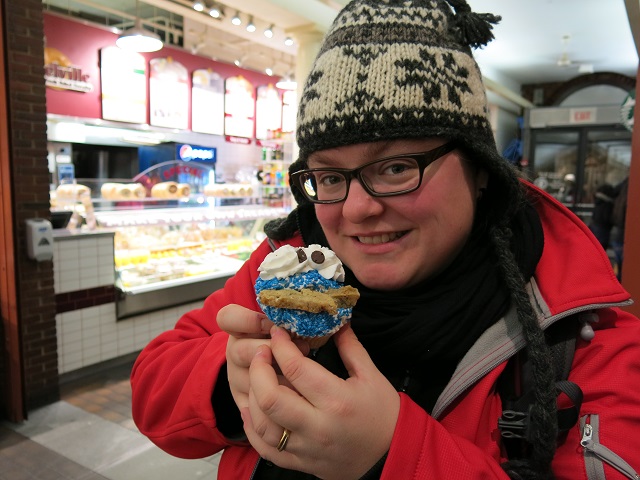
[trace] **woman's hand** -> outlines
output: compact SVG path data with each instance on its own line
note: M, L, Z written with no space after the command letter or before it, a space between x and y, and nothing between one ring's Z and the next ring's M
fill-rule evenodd
M218 326L229 335L226 352L227 366L227 374L231 392L235 402L239 409L248 407L249 383L249 368L259 346L270 344L270 330L273 324L264 313L254 311L239 305L231 304L220 309L217 318ZM296 344L302 354L306 356L309 352L308 343L297 340ZM279 381L283 384L288 384L280 374Z
M231 304L220 309L217 318L218 327L229 334L226 352L227 366L227 372L231 393L239 409L246 408L249 403L248 399L249 391L249 367L258 347L265 344L269 345L269 334L272 323L264 314L246 308L239 305Z
M368 471L389 449L399 412L400 401L398 393L375 366L364 348L357 339L349 325L333 336L343 362L349 373L349 378L344 380L332 374L319 364L303 355L283 329L273 326L271 344L257 347L250 369L249 408L241 409L245 431L250 442L262 457L282 467L307 472L324 479L358 479ZM276 449L285 428L291 432L286 448L280 452ZM282 385L273 366L274 359L290 386Z

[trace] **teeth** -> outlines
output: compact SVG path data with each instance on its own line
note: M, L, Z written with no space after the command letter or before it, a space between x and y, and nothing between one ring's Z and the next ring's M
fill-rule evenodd
M404 235L404 232L400 233L396 231L395 233L385 234L375 236L359 237L358 238L361 243L368 244L380 244L389 242L394 240Z

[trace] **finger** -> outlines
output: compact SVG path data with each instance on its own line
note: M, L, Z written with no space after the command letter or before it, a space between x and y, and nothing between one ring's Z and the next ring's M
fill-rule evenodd
M277 427L281 434L267 440L259 435L256 431L252 416L249 409L241 409L241 415L243 422L243 427L248 440L253 447L263 459L276 463L276 459L278 459L277 463L281 463L286 457L295 460L294 456L295 448L292 441L293 432L289 432L289 437L286 444L286 448L279 452L277 448L284 434L284 427Z
M227 361L239 367L248 368L258 348L262 345L269 345L270 341L268 338L254 339L246 338L238 339L231 337L228 342L226 355Z
M334 335L334 341L344 365L347 370L350 378L357 377L371 373L378 374L379 371L373 362L369 354L361 343L357 338L350 325L347 324Z
M313 405L320 408L326 406L328 398L326 391L336 391L342 388L344 381L313 360L305 357L291 340L288 334L284 329L274 326L271 330L271 347L273 355L285 378L292 384L295 389Z
M268 335L272 323L264 313L254 311L238 305L230 304L220 309L216 318L219 328L237 338L247 337L254 338L262 338Z
M272 364L274 358L271 351L267 346L259 347L249 370L250 380L249 401L250 409L255 428L262 435L266 435L271 422L293 431L302 429L307 419L312 415L313 407L293 389L281 382ZM292 344L298 355L302 356L299 350ZM270 434L274 437L278 432Z

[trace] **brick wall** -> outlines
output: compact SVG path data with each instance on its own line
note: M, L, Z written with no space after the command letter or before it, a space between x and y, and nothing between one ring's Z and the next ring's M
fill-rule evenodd
M59 399L57 360L57 350L53 262L37 262L27 259L25 238L25 220L34 217L49 218L49 176L47 160L46 107L44 78L44 42L42 4L41 0L1 0L3 4L6 53L10 156L13 191L13 210L17 235L16 256L16 266L18 274L18 312L22 347L25 405L28 410Z

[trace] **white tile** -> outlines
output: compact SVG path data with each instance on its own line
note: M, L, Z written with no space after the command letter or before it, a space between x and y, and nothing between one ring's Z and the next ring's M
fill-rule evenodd
M81 342L82 340L82 330L73 330L69 331L63 330L63 341L65 346L70 345L77 342Z
M72 363L81 363L82 359L82 352L83 351L80 350L76 351L65 351L62 356L63 358L63 362L66 366Z
M109 360L118 356L118 345L116 341L103 341L101 344L101 361Z
M61 280L59 287L59 292L57 293L65 293L80 290L80 283L78 279L64 279L66 280Z
M86 366L94 365L101 362L102 359L100 351L90 350L92 351L83 351L83 367L88 367Z

